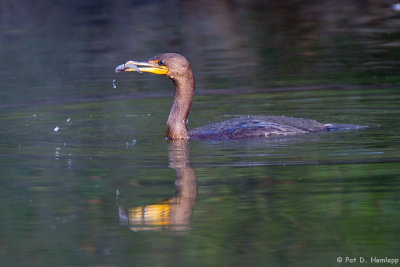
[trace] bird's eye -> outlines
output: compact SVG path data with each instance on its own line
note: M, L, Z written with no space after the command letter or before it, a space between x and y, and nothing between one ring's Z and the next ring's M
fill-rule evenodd
M161 66L164 66L165 64L163 60L161 60L157 63Z

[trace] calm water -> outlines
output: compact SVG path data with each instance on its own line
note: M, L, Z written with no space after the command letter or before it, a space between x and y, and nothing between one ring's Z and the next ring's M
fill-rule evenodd
M0 74L0 213L0 266L83 266L336 266L338 257L362 258L400 258L400 137L400 12L393 7L394 1L286 1L282 3L255 1L162 1L74 2L52 4L45 1L5 1L0 4ZM282 115L312 118L322 122L354 123L371 126L366 130L351 132L335 132L287 138L220 141L167 142L164 138L165 124L172 99L172 83L163 77L128 73L115 75L114 68L128 59L143 60L162 52L180 52L190 59L196 76L197 92L189 120L189 128L246 114Z

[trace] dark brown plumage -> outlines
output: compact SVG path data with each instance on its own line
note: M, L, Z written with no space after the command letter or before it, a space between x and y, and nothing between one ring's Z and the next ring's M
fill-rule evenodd
M117 67L115 72L128 71L134 71L147 72L165 75L171 79L175 86L174 98L170 113L167 121L166 134L168 139L231 139L257 137L268 137L285 136L335 130L349 130L362 128L365 126L346 124L326 124L320 123L314 120L281 116L249 116L232 119L203 126L189 131L187 127L188 118L194 95L195 85L194 77L192 69L189 63L185 57L179 54L173 53L166 53L154 57L145 62L128 61L124 64Z

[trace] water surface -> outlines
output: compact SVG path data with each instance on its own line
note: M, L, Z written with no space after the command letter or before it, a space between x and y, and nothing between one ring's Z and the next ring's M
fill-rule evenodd
M30 3L16 4L6 1L2 5L1 57L0 150L1 231L0 264L7 266L105 265L116 266L183 266L256 265L302 266L337 265L337 257L399 258L400 160L399 117L400 113L399 38L400 13L392 8L392 1L366 1L356 4L349 0L333 6L328 1L275 3L207 1L203 3L173 1L129 2L86 4L71 2L56 6L40 0L33 9ZM282 115L316 119L321 122L350 123L368 125L368 129L349 132L331 132L285 138L220 141L167 142L164 138L165 125L172 99L172 83L163 77L149 75L113 74L114 67L130 59L143 60L161 52L180 52L190 59L196 76L197 90L189 121L190 128L242 115Z

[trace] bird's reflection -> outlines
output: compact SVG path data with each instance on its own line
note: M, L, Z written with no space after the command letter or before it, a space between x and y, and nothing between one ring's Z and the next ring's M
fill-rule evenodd
M195 203L197 195L196 174L195 170L189 166L190 162L188 144L187 140L172 140L168 142L169 167L175 169L177 178L175 184L177 189L175 195L159 203L135 207L130 208L126 210L121 206L119 206L119 216L121 224L128 224L132 231L155 230L186 231L189 227L190 219Z

